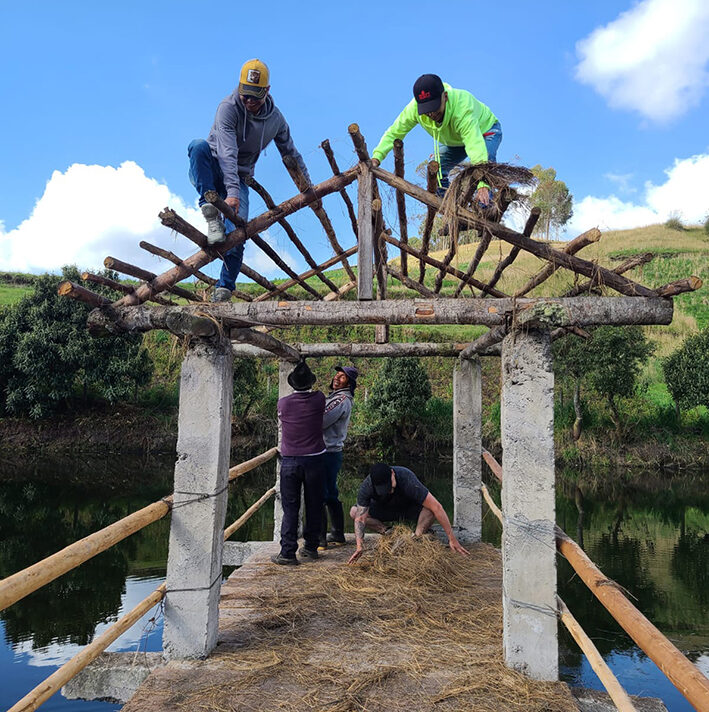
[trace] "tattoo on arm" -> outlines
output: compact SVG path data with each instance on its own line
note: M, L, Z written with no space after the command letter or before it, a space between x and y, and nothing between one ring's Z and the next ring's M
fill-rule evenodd
M366 519L368 512L368 507L361 506L357 506L354 526L357 543L358 542L362 541L365 533Z

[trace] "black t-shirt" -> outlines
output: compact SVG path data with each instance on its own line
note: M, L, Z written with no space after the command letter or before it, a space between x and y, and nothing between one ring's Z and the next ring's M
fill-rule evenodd
M357 505L368 508L375 504L394 509L403 508L412 503L421 505L429 493L428 489L424 486L410 469L400 466L393 466L396 480L396 486L393 493L382 499L376 500L374 490L370 476L367 476L360 486L357 498Z

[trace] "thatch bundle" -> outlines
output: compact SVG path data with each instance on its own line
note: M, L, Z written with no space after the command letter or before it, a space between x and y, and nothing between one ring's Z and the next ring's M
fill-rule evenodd
M500 554L494 547L476 544L470 559L454 554L434 538L414 538L406 528L384 538L353 567L344 563L352 548L327 553L328 560L285 570L265 563L248 581L230 580L233 607L239 610L240 625L234 625L212 658L220 663L207 682L174 702L179 709L228 711L245 710L321 710L326 712L420 710L566 712L577 708L564 684L535 682L505 667L502 659Z

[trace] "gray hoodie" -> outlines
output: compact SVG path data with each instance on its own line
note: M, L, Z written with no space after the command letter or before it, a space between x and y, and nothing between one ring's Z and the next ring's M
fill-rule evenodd
M219 104L213 126L207 139L213 156L218 159L223 175L228 197L239 197L240 177L252 176L255 164L261 151L273 140L282 156L292 156L310 182L309 174L301 156L294 145L287 122L269 94L258 115L250 114L243 105L236 89Z
M323 435L327 452L342 451L347 434L354 397L350 392L349 386L332 392L326 398L325 412L323 418Z

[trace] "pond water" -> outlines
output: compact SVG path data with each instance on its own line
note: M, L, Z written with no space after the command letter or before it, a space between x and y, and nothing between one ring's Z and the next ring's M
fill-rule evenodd
M559 472L557 492L557 523L580 543L603 572L630 591L638 608L707 674L709 670L709 495L706 475L675 475L670 481L648 472L628 483L621 473L602 472L577 474ZM7 709L164 581L170 518L164 518L0 613L0 709ZM142 460L113 456L109 459L0 461L0 578L6 577L170 492L173 459ZM604 610L563 559L559 559L559 592L629 693L660 697L671 712L689 712L692 708ZM232 486L226 523L232 522L274 482L273 460ZM115 651L160 650L162 621L158 606L108 648ZM450 512L452 508L451 462L433 455L427 461L411 463L400 457L396 463L410 465ZM561 677L573 685L602 689L600 683L575 644L561 626ZM266 505L233 538L243 540L269 539L272 532L272 507ZM121 706L102 702L70 701L56 694L41 709L83 712L118 710ZM345 462L340 494L347 508L354 503L362 472ZM493 515L485 509L483 538L499 547L501 527ZM499 502L499 485L487 482L494 498Z

